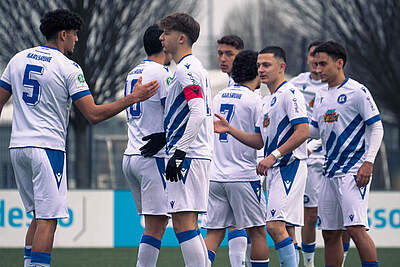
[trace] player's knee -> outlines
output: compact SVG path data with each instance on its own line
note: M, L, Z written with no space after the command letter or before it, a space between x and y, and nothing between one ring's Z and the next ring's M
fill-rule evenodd
M361 226L348 226L350 227L346 227L347 232L353 240L356 244L357 242L357 241L363 238L363 237L366 233L365 227Z
M340 241L341 234L340 231L337 231L323 230L322 233L324 241L325 244L329 244L336 243Z
M266 228L267 228L267 232L273 237L275 237L283 234L287 231L286 230L284 225L281 225L275 222L268 222Z

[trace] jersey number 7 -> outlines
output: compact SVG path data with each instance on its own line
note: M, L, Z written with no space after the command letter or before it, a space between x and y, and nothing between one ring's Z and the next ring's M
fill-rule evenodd
M221 104L220 110L220 114L223 115L225 115L226 120L230 123L233 117L234 113L234 105L232 104ZM227 140L228 134L226 133L221 133L223 134L219 134L219 141L222 142L228 142L228 138Z

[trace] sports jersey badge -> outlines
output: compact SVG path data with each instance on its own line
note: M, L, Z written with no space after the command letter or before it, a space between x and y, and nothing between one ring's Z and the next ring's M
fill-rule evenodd
M335 109L331 109L327 111L324 115L324 122L332 123L338 120L339 114L336 113Z
M88 87L85 80L84 75L82 73L78 73L80 74L77 74L76 79L76 84L77 88Z
M272 107L276 102L276 96L274 96L271 101L270 107L271 106Z
M309 107L313 108L314 107L315 97L309 102Z
M268 114L267 112L264 116L263 125L264 128L267 128L268 127L270 123L270 119Z
M337 102L340 104L344 104L347 100L347 96L344 94L342 94L338 97Z

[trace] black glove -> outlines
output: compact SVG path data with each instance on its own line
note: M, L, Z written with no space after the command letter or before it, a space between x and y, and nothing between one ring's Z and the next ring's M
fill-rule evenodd
M140 148L141 154L145 157L151 157L158 153L165 145L166 143L166 137L165 132L161 132L159 133L154 133L150 135L143 137L142 140L145 141L149 140L145 145Z
M182 179L181 169L186 155L186 152L176 149L175 153L174 154L169 160L166 167L166 179L172 182L177 182L177 181Z

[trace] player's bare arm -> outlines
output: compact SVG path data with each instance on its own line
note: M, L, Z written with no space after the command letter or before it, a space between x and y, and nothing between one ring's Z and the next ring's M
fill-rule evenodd
M131 105L138 102L143 101L149 98L154 95L157 91L159 85L156 81L152 81L142 85L141 82L141 77L135 85L133 92L125 97L114 102L101 105L96 105L92 96L93 95L89 95L85 96L74 102L78 109L82 112L85 117L91 124L95 124L102 121L107 119L117 114Z
M231 135L239 141L248 146L252 147L256 149L260 149L263 148L264 144L262 137L260 133L250 133L244 132L230 125L226 119L222 116L218 114L213 114L220 120L214 120L214 132L217 133L228 133Z
M309 127L308 123L301 123L293 126L294 131L291 137L282 145L277 149L280 153L281 156L288 154L299 146L306 141L309 136ZM266 175L269 168L271 168L277 159L272 153L261 161L259 163L256 169L258 175Z
M11 95L7 90L0 86L0 115L1 117L1 113L4 106L9 99Z

